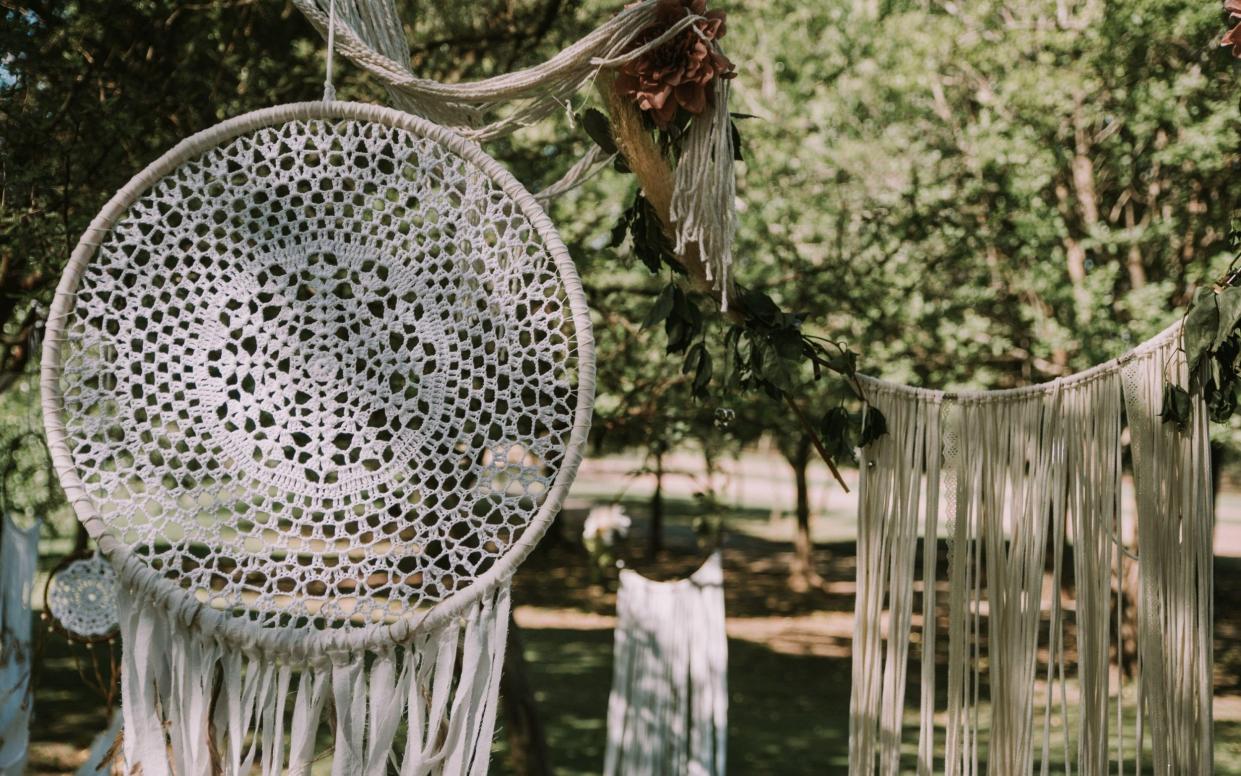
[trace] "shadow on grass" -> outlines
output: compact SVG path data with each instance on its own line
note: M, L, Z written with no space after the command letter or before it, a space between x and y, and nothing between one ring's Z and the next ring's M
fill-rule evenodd
M34 716L31 723L31 748L27 774L59 774L74 771L86 756L86 750L96 734L107 726L107 710L103 696L93 687L95 680L92 659L97 660L101 671L106 674L110 647L101 644L88 648L82 644L68 642L61 634L49 632L36 615L35 628L36 671L33 678L35 693ZM115 647L115 658L120 661L119 642Z
M843 773L847 765L849 663L848 659L782 655L752 642L729 639L729 731L728 766L731 773L789 775ZM557 774L598 774L602 768L606 739L606 709L611 680L613 634L610 630L523 629L529 668L548 731L549 745ZM491 773L509 774L501 730Z

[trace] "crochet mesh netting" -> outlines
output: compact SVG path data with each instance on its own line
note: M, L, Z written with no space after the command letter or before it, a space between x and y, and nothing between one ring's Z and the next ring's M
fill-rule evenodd
M470 162L430 139L397 128L356 120L310 120L255 130L215 147L156 181L114 225L83 272L66 335L61 378L66 434L75 467L110 533L147 563L216 609L232 611L262 624L355 626L383 621L450 597L492 566L531 523L563 459L575 413L576 340L562 279L540 234L498 183Z

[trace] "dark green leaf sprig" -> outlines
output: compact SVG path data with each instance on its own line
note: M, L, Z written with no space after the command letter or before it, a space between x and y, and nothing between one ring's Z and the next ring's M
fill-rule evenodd
M1184 320L1182 332L1182 346L1188 367L1189 383L1187 388L1165 379L1161 418L1184 431L1190 422L1191 396L1201 390L1211 421L1224 423L1230 420L1237 408L1237 391L1241 384L1241 286L1233 285L1234 274L1230 273L1223 283L1209 288L1198 289Z
M1234 225L1230 238L1236 257L1226 274L1213 286L1197 290L1184 318L1181 335L1181 345L1188 368L1189 383L1187 389L1165 378L1160 418L1184 432L1189 426L1191 411L1191 396L1201 390L1210 420L1219 423L1227 423L1236 412L1241 381L1241 268L1241 225Z
M683 354L682 373L691 376L691 392L696 400L707 399L713 380L742 390L761 392L776 400L784 400L797 416L823 458L839 479L834 462L853 458L853 452L886 433L886 423L881 413L866 402L857 374L858 354L840 343L809 335L803 329L805 314L784 311L764 291L740 289L729 316L732 322L725 335L723 372L718 374L707 341L703 305L715 300L685 289L688 271L676 255L656 209L639 190L611 230L611 247L620 248L628 237L635 257L655 276L670 270L671 278L654 301L642 324L643 329L664 325L668 355ZM850 412L843 403L827 411L817 422L807 418L795 398L805 364L809 364L816 382L829 372L843 377L848 394L863 404L860 412ZM609 120L601 112L591 109L578 116L587 134L607 154L617 154L618 148ZM667 130L658 130L659 145L667 156L676 158L687 122L676 122ZM752 117L745 114L733 114L732 143L737 159L741 158L742 139L736 121ZM628 173L622 161L616 169Z
M822 455L830 462L853 458L853 449L867 445L887 432L883 414L866 403L857 375L858 354L842 344L804 333L805 314L784 312L767 293L754 289L741 289L734 301L735 313L724 339L724 364L720 377L726 386L763 393L773 399L786 401L807 427ZM654 301L643 322L644 330L663 324L667 339L667 354L684 353L683 374L692 374L692 393L696 399L706 399L716 371L706 340L702 302L712 303L701 295L685 292L676 278L686 275L684 267L676 258L651 204L639 193L613 229L611 242L618 248L629 236L635 256L655 275L669 268L673 277ZM851 412L842 404L831 409L815 424L805 418L795 400L804 364L810 365L815 381L832 372L844 378L848 393L863 403L861 412Z

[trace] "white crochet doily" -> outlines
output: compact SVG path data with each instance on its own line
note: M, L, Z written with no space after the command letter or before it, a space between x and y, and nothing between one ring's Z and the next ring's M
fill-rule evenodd
M54 573L48 584L46 605L51 615L69 635L87 639L107 637L115 633L119 625L117 607L117 576L108 560L96 552L90 556L72 561Z
M585 307L574 310L564 275L567 256L540 210L513 195L514 181L443 143L411 129L352 117L288 121L243 132L160 174L111 225L81 273L60 353L64 433L75 472L107 532L150 566L215 609L242 612L260 624L372 624L445 599L486 573L531 524L563 464L581 403L578 341ZM549 241L563 254L559 266Z

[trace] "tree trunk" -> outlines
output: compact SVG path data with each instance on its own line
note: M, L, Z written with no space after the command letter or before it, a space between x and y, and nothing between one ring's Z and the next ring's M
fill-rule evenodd
M552 772L546 735L527 673L523 642L520 629L510 615L508 638L501 681L500 696L509 747L509 763L511 771L518 776L551 776Z
M646 556L652 561L663 548L664 507L663 490L663 481L664 471L662 450L657 450L653 453L654 461L655 486L650 503L650 521Z
M790 587L796 592L804 592L814 587L822 587L823 581L814 568L813 552L814 548L810 532L810 506L808 476L808 468L811 458L811 439L804 434L799 440L793 454L788 460L794 471L796 490L796 526L793 559L790 571Z
M1082 236L1087 238L1100 221L1093 160L1091 156L1092 146L1090 131L1082 114L1082 96L1075 98L1073 117L1074 131L1074 153L1070 166L1071 179ZM1076 317L1079 322L1089 322L1092 316L1091 298L1086 286L1086 251L1080 240L1073 235L1071 225L1064 241L1066 255L1067 271L1071 281L1076 305ZM1069 193L1059 186L1056 194L1064 204Z

